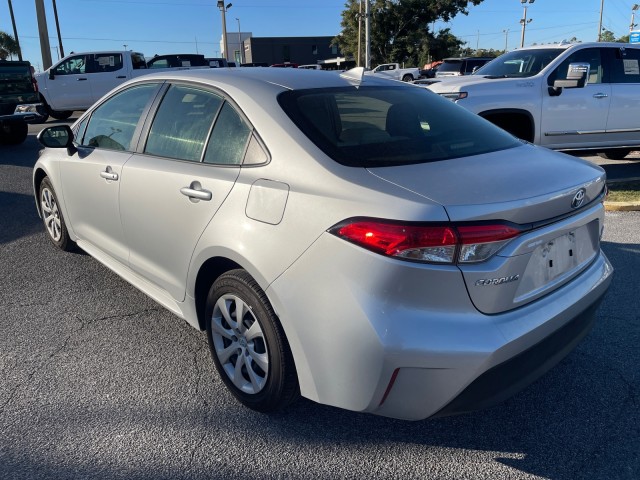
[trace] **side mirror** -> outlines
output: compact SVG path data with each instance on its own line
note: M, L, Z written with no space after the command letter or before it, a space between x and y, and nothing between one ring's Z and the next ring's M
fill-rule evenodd
M76 150L73 144L74 136L71 128L67 125L56 125L58 126L53 126L43 129L37 136L38 141L44 146L48 148L66 148L69 154L73 154Z
M590 72L590 63L571 63L569 65L566 79L554 81L553 87L558 88L583 88L587 85Z

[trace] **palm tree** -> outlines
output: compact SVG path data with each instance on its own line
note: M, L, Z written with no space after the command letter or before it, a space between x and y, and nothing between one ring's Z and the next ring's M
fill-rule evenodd
M0 30L0 60L5 60L11 55L18 53L18 45L15 39L9 34Z

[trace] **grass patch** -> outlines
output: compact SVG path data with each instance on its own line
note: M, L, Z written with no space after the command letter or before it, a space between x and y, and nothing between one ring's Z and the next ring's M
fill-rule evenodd
M619 182L608 184L609 194L605 201L616 202L640 202L640 181L634 181L630 182Z

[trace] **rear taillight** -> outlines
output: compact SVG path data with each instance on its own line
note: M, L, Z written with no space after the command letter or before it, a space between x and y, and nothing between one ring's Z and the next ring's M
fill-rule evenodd
M522 232L521 228L506 223L476 224L415 224L373 219L355 219L343 222L331 228L329 232L348 241L383 255L421 262L436 263L474 263L486 260L495 254L507 243Z

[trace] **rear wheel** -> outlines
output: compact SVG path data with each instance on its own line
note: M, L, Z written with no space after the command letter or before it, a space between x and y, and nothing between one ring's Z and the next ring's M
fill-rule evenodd
M632 149L609 149L598 153L599 156L606 159L617 160L622 160L631 153Z
M282 328L265 294L252 277L245 270L232 270L219 277L210 289L206 305L206 329L213 361L225 385L238 400L246 406L259 412L268 412L282 409L298 397L299 391L296 371L292 355Z
M61 111L53 110L49 108L48 110L49 116L50 116L55 119L60 120L65 120L69 118L73 113L73 111Z
M70 239L64 218L60 209L57 197L49 179L45 177L40 184L39 197L41 213L44 224L50 239L54 245L65 251L74 251L77 245Z
M402 77L402 81L406 82L410 82L413 81L413 76L409 74L407 74Z

